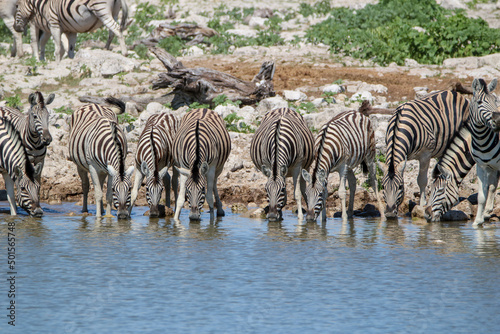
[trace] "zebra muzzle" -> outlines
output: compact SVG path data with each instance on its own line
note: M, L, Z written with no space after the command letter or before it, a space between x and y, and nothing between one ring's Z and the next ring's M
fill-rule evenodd
M494 112L492 115L492 126L493 130L497 132L500 131L500 112Z

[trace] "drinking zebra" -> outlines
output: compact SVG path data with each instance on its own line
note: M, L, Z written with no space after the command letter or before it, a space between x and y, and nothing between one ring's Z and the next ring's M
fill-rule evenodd
M39 184L34 176L35 171L33 166L30 162L20 136L13 124L4 118L0 118L0 172L3 176L7 193L7 197L9 202L11 215L16 215L16 200L20 207L27 211L30 215L39 217L44 214L39 204ZM16 195L14 191L14 183L17 189Z
M174 138L174 160L180 174L180 184L174 217L177 221L182 207L187 197L190 208L189 220L199 220L201 210L205 201L205 194L210 210L210 219L214 218L214 196L217 208L217 216L225 216L217 189L217 180L222 171L231 150L230 137L223 120L217 113L209 109L195 109L184 115Z
M278 108L267 113L264 117L251 142L250 153L252 160L257 169L261 170L268 179L265 187L269 200L269 210L266 217L272 221L282 219L282 208L287 204L285 178L292 176L294 187L294 197L297 202L299 219L303 218L301 198L305 193L306 182L300 177L301 169L308 169L313 161L314 139L302 116L290 108Z
M469 102L459 93L451 91L440 91L431 94L420 100L414 100L403 104L397 108L389 122L386 138L387 151L386 156L386 168L383 180L383 193L386 204L386 218L393 218L397 216L398 209L404 198L404 171L407 160L415 159L419 161L419 171L417 181L420 191L420 205L424 206L426 202L425 197L425 190L428 178L427 174L431 158L441 156L452 139L469 115Z
M118 36L121 48L122 54L126 56L128 52L124 37L122 32L125 28L128 14L128 7L125 0L18 0L18 4L15 16L15 20L14 29L19 32L23 32L29 20L33 20L35 26L40 30L44 32L41 39L38 33L36 38L32 38L33 53L40 60L44 60L45 45L52 34L54 40L56 61L60 61L64 53L61 42L61 34L65 33L68 39L68 57L73 59L75 50L76 38L76 34L93 31L104 25L109 29L109 37L105 49L109 49L114 35ZM122 9L122 17L121 26L118 25L116 21L120 8ZM38 56L39 45L38 47L39 38L40 40L40 55Z
M83 205L82 212L87 212L87 201L89 189L89 171L94 186L96 206L96 216L100 217L102 213L102 190L105 178L108 176L106 201L107 201L106 215L111 215L111 202L117 210L118 219L129 217L129 208L131 204L131 177L134 167L125 170L125 160L127 152L127 143L124 133L116 121L116 116L112 108L96 104L89 104L79 108L71 115L69 141L69 157L76 165L82 182L83 196ZM106 98L107 102L119 108L122 113L125 109L125 105L122 101L112 98Z
M134 185L132 189L130 210L131 210L137 197L138 191L145 176L146 178L146 198L150 208L150 217L156 217L159 215L158 205L163 191L165 188L166 196L166 205L170 208L170 189L171 179L168 173L168 168L173 165L173 138L179 123L176 117L168 113L160 113L149 117L143 130L139 138L135 160L135 174ZM174 192L174 198L177 199L178 175L178 171L173 167L172 185Z
M494 197L497 187L500 174L500 113L498 110L497 97L492 93L495 89L497 85L497 79L494 79L489 85L482 79L474 79L472 84L473 94L471 101L469 126L472 137L471 148L472 155L477 164L477 172L479 189L478 194L478 207L475 220L473 224L475 226L482 225L485 220L485 207L493 206Z
M307 212L306 221L315 221L322 211L322 222L326 221L326 200L328 196L327 188L328 174L338 170L340 177L340 184L338 192L342 206L342 220L352 217L355 192L356 188L356 178L352 169L362 164L364 173L369 173L370 184L376 194L381 214L383 215L383 207L379 196L376 178L375 151L375 138L370 119L358 112L353 110L344 112L334 117L323 126L317 135L315 143L314 163L311 176L304 168L301 173L307 183L306 192ZM350 193L348 210L346 213L346 181L348 181Z
M439 221L445 213L459 201L459 187L465 177L476 163L472 156L471 149L471 143L472 139L470 129L466 123L455 136L443 155L439 160L435 166L432 173L432 180L430 186L429 205L425 211L425 218L430 221ZM493 208L493 202L491 202L491 207L487 211L491 212Z
M23 113L17 109L8 107L0 107L0 118L6 119L13 124L21 136L23 144L27 151L30 162L34 165L36 172L35 176L39 184L47 150L47 146L51 143L52 139L49 129L49 113L46 106L54 101L54 94L50 94L46 102L41 92L38 91L30 94L28 99L31 106L27 113Z

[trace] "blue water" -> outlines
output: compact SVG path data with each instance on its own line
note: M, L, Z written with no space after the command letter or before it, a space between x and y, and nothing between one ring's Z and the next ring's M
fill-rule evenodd
M13 218L4 213L0 213L0 333L41 333L500 333L500 230L495 225L474 230L470 223L419 225L401 217L396 224L361 218L345 224L339 219L328 219L327 224L298 224L296 217L287 212L282 223L270 223L265 220L244 218L226 211L227 216L211 224L205 212L200 223L189 223L185 209L178 224L168 219L151 219L142 215L147 208L135 208L132 219L122 221L112 217L97 221L95 217L67 216L68 212L79 212L80 208L72 203L57 206L44 205L46 214L41 220L22 216ZM16 246L16 327L7 324L7 222L15 222Z

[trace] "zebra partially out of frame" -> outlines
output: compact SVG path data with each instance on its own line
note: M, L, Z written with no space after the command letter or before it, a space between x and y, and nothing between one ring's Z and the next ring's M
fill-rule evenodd
M76 42L76 34L94 31L104 25L109 29L109 37L106 46L109 50L113 38L116 34L120 43L122 54L126 56L128 52L124 37L122 32L125 28L128 15L128 7L125 0L18 0L17 10L15 16L15 22L14 27L16 31L23 32L28 22L32 19L35 26L40 30L44 32L40 41L40 53L38 56L40 34L37 34L36 38L32 38L32 42L33 52L39 60L44 60L45 45L52 34L55 47L55 59L59 62L62 58L64 51L61 41L61 36L64 32L68 39L68 57L73 59ZM116 21L120 8L122 9L122 17L121 26L118 25Z
M16 200L20 207L33 216L39 217L43 215L43 211L39 204L39 192L40 186L34 176L35 171L33 166L29 161L26 151L22 143L21 137L13 125L6 119L0 118L0 172L3 176L7 193L7 197L9 202L11 215L17 215L16 204ZM14 191L14 184L17 189L16 194Z
M54 94L50 94L46 102L41 92L38 91L30 94L28 99L31 106L27 113L23 113L17 109L8 107L0 107L0 117L7 120L12 123L20 134L24 145L28 154L30 162L34 165L36 172L35 176L38 182L40 183L45 158L47 150L47 146L51 143L52 139L49 129L49 113L46 106L54 101Z
M472 139L470 131L466 123L455 136L443 155L439 160L435 166L432 173L432 179L430 185L429 205L425 210L425 218L430 221L440 221L443 215L453 207L459 201L459 187L465 177L475 164L471 151L471 143ZM493 202L491 202L491 207L487 207L487 211L491 212L493 208Z
M305 193L306 183L301 177L301 169L308 169L313 161L314 139L302 116L290 108L278 108L267 113L264 117L251 142L250 152L251 158L256 167L268 178L265 188L269 199L269 210L266 217L272 221L282 219L282 209L286 204L286 177L293 177L294 195L298 208L298 218L303 219L301 198Z
M477 172L479 189L478 192L478 207L473 226L483 225L485 219L485 208L493 207L493 202L499 179L500 173L500 113L498 110L497 98L493 93L497 85L497 79L492 80L489 85L482 79L474 79L472 84L473 94L471 101L469 126L472 137L471 148L472 155L477 165Z
M415 159L419 161L419 171L417 181L420 191L420 205L424 206L426 202L425 197L425 191L428 178L427 174L431 158L441 156L452 139L459 130L469 115L469 102L459 93L451 91L439 91L419 100L414 100L403 104L397 108L389 122L386 137L387 152L386 157L386 168L383 180L383 192L386 203L386 218L396 218L398 209L404 198L404 171L407 160Z
M71 115L69 141L69 157L76 165L82 182L83 194L83 205L82 212L88 212L87 203L89 188L89 172L94 186L96 206L96 216L100 217L102 213L102 200L103 194L102 190L104 182L107 176L107 193L106 198L107 204L106 215L111 215L111 202L117 210L117 215L120 219L129 217L129 208L131 204L131 176L135 167L125 170L125 160L127 152L127 144L125 135L116 120L116 115L112 108L96 104L89 104L79 108ZM120 112L124 112L126 106L122 101L112 98L106 98L107 102L119 108Z
M205 201L205 193L210 211L210 219L214 219L214 196L217 209L217 216L225 216L217 189L217 180L222 171L231 150L230 138L223 119L216 113L209 109L195 109L184 115L174 138L174 160L180 174L180 185L176 205L174 218L178 220L182 208L187 197L190 207L189 220L199 220L201 210Z
M323 126L316 137L314 159L311 176L304 168L301 174L307 183L306 192L307 211L306 218L308 222L315 221L322 211L322 222L326 221L326 200L328 196L327 188L328 174L338 170L340 177L340 184L338 192L342 205L342 217L344 221L353 216L353 208L356 185L356 178L352 169L362 164L364 173L369 173L370 184L374 191L378 201L380 213L383 217L383 207L379 196L376 178L375 151L375 138L370 119L357 111L346 111L334 117ZM346 211L346 181L348 181L350 192L348 213Z
M131 210L137 197L138 191L145 176L146 178L146 198L150 208L150 217L157 217L159 213L158 205L164 189L166 194L166 205L170 207L170 186L171 182L174 192L174 198L177 199L178 175L178 171L173 167L172 183L167 169L173 165L173 138L178 127L179 121L174 115L167 113L159 113L149 117L143 130L139 138L135 160L135 174L134 185L132 189L130 210Z
M6 26L11 32L13 34L13 38L14 42L11 51L11 57L23 57L24 54L23 49L22 32L17 32L14 28L15 17L16 7L17 0L0 0L0 17L4 22Z

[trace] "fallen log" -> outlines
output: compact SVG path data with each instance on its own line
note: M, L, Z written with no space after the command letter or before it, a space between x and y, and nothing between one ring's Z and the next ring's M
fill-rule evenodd
M373 108L368 100L363 100L363 101L361 105L357 111L364 115L368 116L372 114L388 114L392 115L396 109L375 108Z
M153 88L155 90L168 87L173 90L168 94L174 96L171 103L174 108L183 105L188 105L194 102L212 105L212 100L216 97L223 94L231 101L241 101L243 105L253 104L265 98L275 96L273 80L275 69L275 65L273 61L267 61L263 63L258 74L250 81L246 81L235 77L229 74L206 68L201 67L193 68L187 68L178 60L163 49L156 47L150 47L149 49L163 64L168 72L158 74L158 77L152 80Z
M149 47L154 46L161 40L173 36L177 36L183 40L188 41L185 45L194 45L202 43L209 44L205 37L209 38L216 35L219 35L217 31L211 28L199 26L195 24L186 24L177 25L161 24L152 31L149 36L133 43L129 48L134 49L138 44L143 44Z

